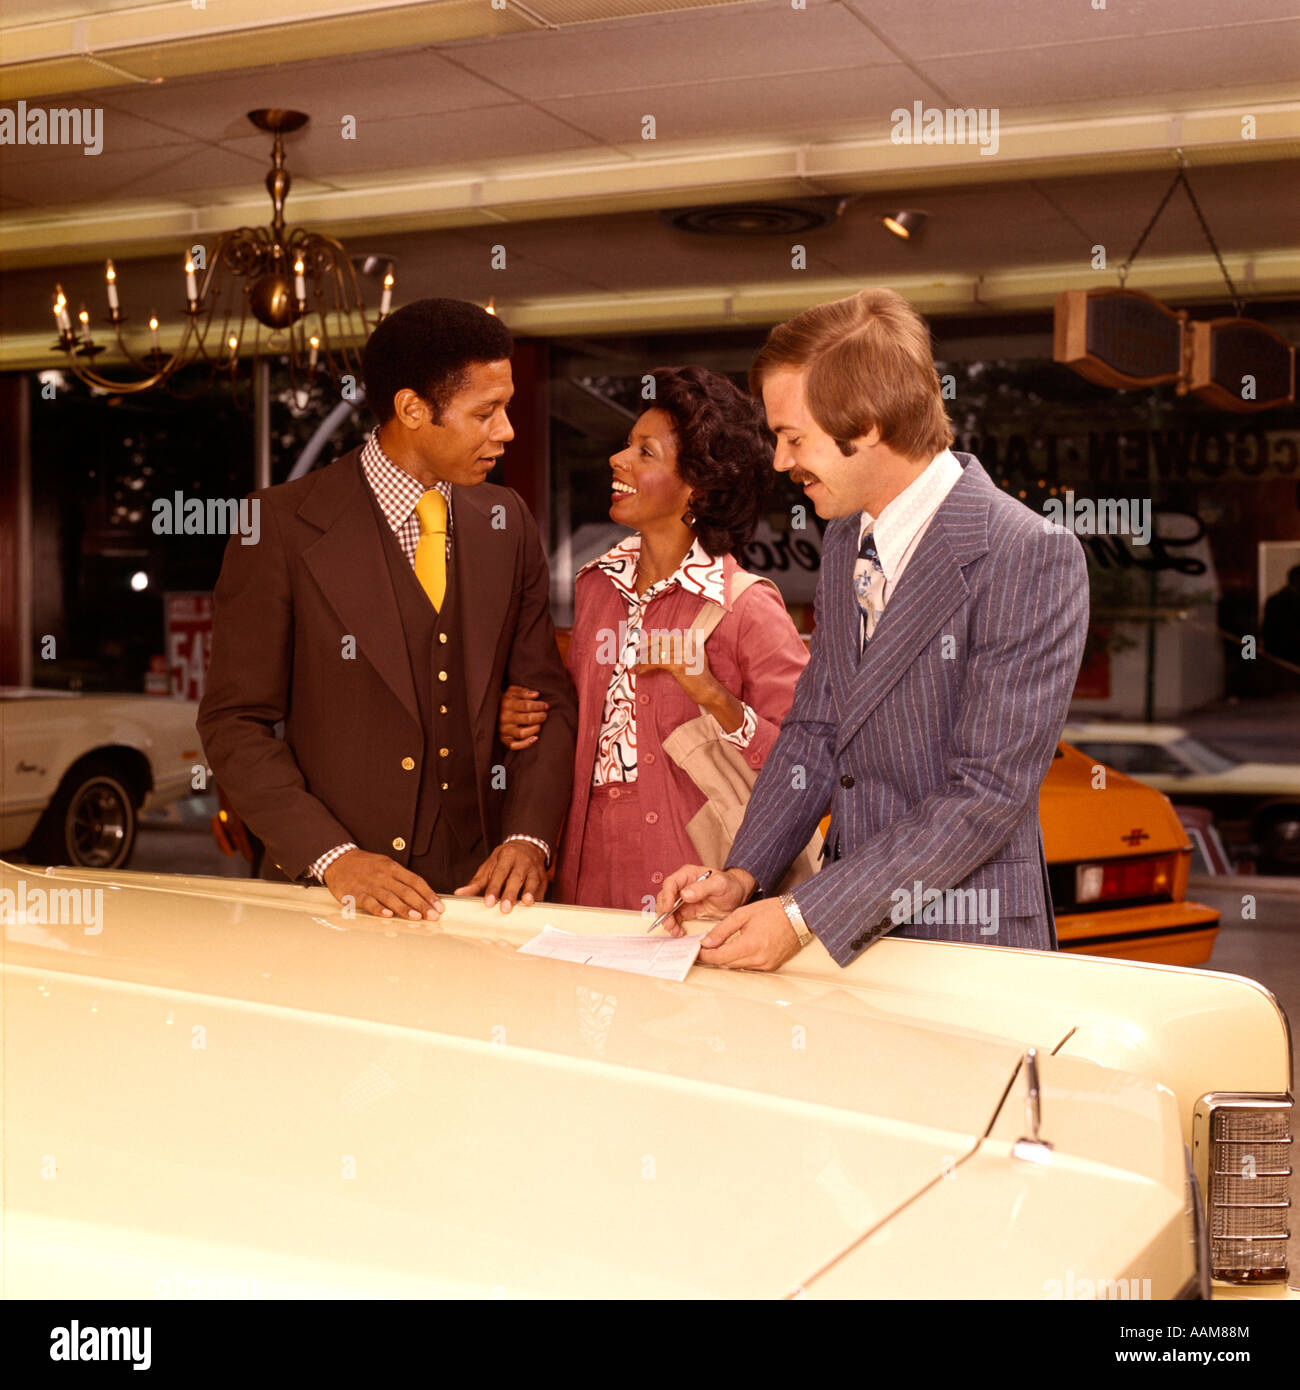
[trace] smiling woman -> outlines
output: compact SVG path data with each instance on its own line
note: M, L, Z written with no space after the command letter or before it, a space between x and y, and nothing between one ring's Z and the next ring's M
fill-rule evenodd
M751 539L771 486L772 437L756 404L724 377L700 367L653 371L655 405L635 420L624 450L611 458L614 498L624 494L630 500L610 511L610 519L640 531L665 505L672 518L687 512L694 519L686 523L710 556L741 552Z
M752 538L771 480L772 440L757 402L716 373L697 367L653 371L654 403L635 419L624 448L611 457L610 519L636 531L578 572L576 612L567 661L579 693L580 725L573 790L554 888L558 900L595 907L648 908L667 872L686 861L720 866L733 828L715 790L699 781L681 740L723 750L752 780L775 740L808 655L775 587L746 574L734 557ZM532 693L512 685L502 700L500 729L508 748L528 748L548 714Z

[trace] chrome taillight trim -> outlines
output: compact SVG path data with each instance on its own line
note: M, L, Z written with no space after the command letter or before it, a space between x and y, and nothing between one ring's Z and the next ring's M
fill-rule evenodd
M1212 1298L1211 1254L1208 1231L1207 1210L1202 1196L1200 1183L1195 1171L1191 1149L1184 1144L1187 1214L1190 1219L1191 1239L1194 1255L1195 1272L1192 1279L1177 1296L1179 1299L1196 1297L1207 1301Z
M1255 1203L1215 1202L1213 1177L1237 1177L1233 1169L1220 1168L1216 1146L1220 1144L1243 1144L1252 1140L1230 1139L1216 1140L1214 1136L1214 1115L1222 1109L1245 1110L1258 1109L1285 1110L1288 1117L1288 1132L1292 1128L1295 1110L1294 1098L1290 1094L1214 1092L1205 1094L1196 1102L1193 1118L1193 1163L1205 1205L1205 1219L1212 1257L1218 1242L1278 1244L1282 1247L1281 1266L1258 1270L1225 1265L1211 1266L1211 1277L1232 1283L1285 1283L1288 1277L1286 1247L1292 1236L1291 1222L1285 1231L1269 1235L1250 1234L1214 1235L1215 1213L1243 1210L1287 1209L1300 1203L1300 1174L1294 1161L1287 1168L1259 1170L1255 1176L1289 1176L1288 1197L1285 1201ZM1290 1157L1295 1136L1289 1132L1285 1138L1257 1141L1273 1144L1287 1144L1285 1151Z

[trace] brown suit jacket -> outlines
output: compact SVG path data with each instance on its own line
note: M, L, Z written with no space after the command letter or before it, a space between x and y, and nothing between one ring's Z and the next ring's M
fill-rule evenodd
M402 764L410 758L418 769L427 750L405 640L358 449L302 479L251 494L260 504L260 543L248 546L232 536L217 585L211 661L197 723L209 763L234 808L267 845L268 853L290 878L299 878L322 853L347 840L406 864L414 824L420 777ZM483 836L489 848L513 832L537 836L556 848L573 775L577 698L558 652L549 607L549 572L537 525L513 489L487 484L452 487L452 558L462 609L466 692ZM551 710L534 746L507 752L496 733L499 698L505 680L538 690Z

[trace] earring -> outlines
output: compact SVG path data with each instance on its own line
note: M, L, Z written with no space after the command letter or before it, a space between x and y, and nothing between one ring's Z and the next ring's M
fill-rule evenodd
M695 523L695 518L692 512L688 510L681 517L682 522L688 526L693 526Z

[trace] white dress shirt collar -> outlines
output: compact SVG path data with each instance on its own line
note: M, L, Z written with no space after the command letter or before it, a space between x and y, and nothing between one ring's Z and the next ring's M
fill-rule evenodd
M875 544L885 578L890 581L896 579L899 566L918 534L932 517L962 474L962 468L951 451L945 447L905 489L891 500L874 519L865 509L861 514L858 545L868 530L873 531Z

